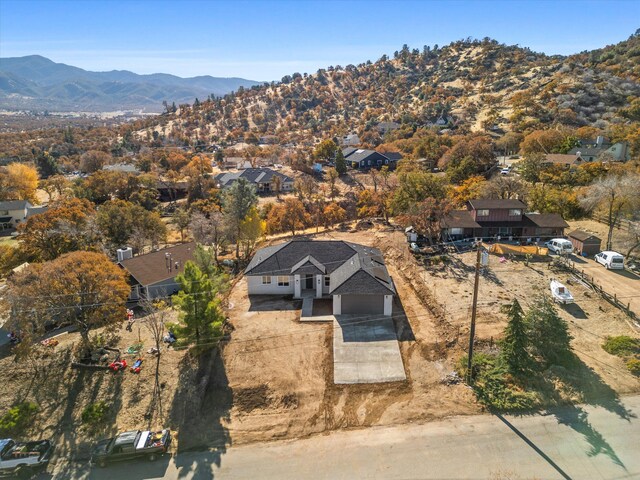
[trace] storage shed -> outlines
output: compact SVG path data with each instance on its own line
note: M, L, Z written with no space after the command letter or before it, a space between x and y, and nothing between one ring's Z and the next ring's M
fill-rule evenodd
M588 233L582 230L577 229L568 234L568 238L571 242L576 252L584 256L591 256L601 251L601 239L594 235Z

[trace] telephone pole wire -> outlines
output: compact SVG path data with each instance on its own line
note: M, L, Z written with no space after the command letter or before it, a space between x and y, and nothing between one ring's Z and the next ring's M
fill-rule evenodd
M481 247L482 243L479 241L476 245L477 251L475 274L474 288L471 321L469 343L467 373L467 382L470 386L473 380L472 375L473 353L474 345L475 329L477 306L477 302L479 282L479 277L481 265Z

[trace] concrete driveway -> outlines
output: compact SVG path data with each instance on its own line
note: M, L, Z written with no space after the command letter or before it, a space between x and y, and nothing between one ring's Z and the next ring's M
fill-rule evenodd
M376 383L404 381L406 377L397 339L394 323L391 317L371 315L340 315L335 317L333 341L334 367L334 384Z

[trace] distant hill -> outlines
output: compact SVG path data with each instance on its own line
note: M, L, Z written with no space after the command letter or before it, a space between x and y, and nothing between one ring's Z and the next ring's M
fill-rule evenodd
M191 103L197 98L205 99L210 95L220 96L233 92L240 87L249 88L260 83L255 81L238 78L219 78L208 76L185 78L161 73L146 75L139 75L129 71L92 72L76 67L54 62L42 56L34 55L24 57L0 58L0 108L12 110L22 109L60 111L91 111L142 110L150 112L158 112L162 110L162 102Z
M241 91L234 95L195 107L182 109L174 116L150 119L150 123L161 134L194 141L198 132L205 131L217 138L240 140L248 131L258 136L277 135L282 144L289 142L312 144L314 138L338 137L354 131L367 145L378 145L384 141L384 134L378 126L383 122L393 121L402 126L402 134L396 138L408 138L417 127L436 125L459 132L470 131L500 132L509 131L524 132L560 124L575 127L590 125L602 129L626 121L620 114L640 92L640 32L622 42L596 50L569 56L550 56L534 52L525 47L504 45L490 39L457 41L443 47L411 49L406 45L392 56L356 65L330 66L311 75L296 73L285 76L281 82Z

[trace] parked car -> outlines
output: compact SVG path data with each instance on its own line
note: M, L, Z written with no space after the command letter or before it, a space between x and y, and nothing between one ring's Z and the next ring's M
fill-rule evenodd
M91 458L91 462L101 467L105 467L109 463L134 459L139 458L146 458L151 461L155 460L161 455L167 452L171 442L171 434L169 429L155 432L138 430L125 432L119 434L112 438L103 440L97 443L92 452Z
M0 477L19 478L29 479L34 475L46 469L53 452L53 446L50 440L44 440L21 442L16 441L12 439L0 439Z
M421 251L420 247L415 242L411 242L409 246L410 250L414 253L420 253Z
M603 265L608 269L624 269L624 259L623 255L613 251L604 251L595 255L595 260L599 263Z
M506 168L502 168L500 172L501 175L508 175L510 172L510 168L508 167L504 167Z
M572 253L573 249L573 245L569 240L560 238L552 239L545 243L545 245L550 251L559 255L568 254Z

